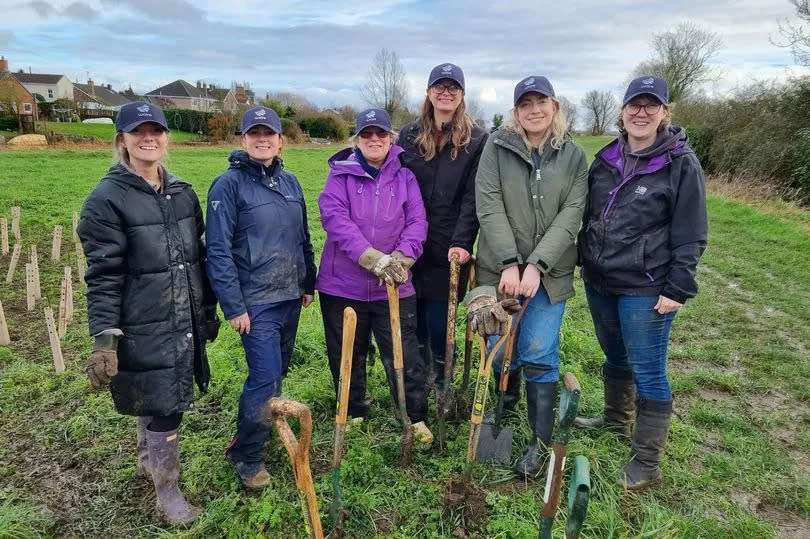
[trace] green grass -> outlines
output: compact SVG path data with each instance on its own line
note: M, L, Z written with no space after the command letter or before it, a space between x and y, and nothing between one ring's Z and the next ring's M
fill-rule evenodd
M103 141L107 141L112 142L115 132L114 124L106 124L74 123L62 122L39 122L40 130L51 131L58 134L93 136ZM176 130L170 130L170 140L175 141L190 141L199 140L200 136L194 133Z
M676 319L669 361L677 412L663 464L666 480L660 488L637 495L625 494L612 483L626 460L628 446L608 433L574 431L568 453L587 455L592 464L593 497L583 537L761 538L807 532L810 512L810 417L808 304L810 299L810 271L807 211L762 211L712 195L710 199L710 243L699 273L701 292ZM152 523L154 496L148 483L135 479L134 420L115 413L108 392L92 392L82 370L90 349L83 289L75 284L76 319L62 342L68 371L60 376L53 373L40 303L32 313L25 312L23 273L19 269L11 286L3 282L9 257L0 257L0 294L15 342L0 352L0 537L74 536L301 537L305 533L291 470L284 449L275 441L269 446L266 463L274 481L258 496L245 495L222 455L234 428L237 400L247 370L238 337L227 328L208 349L212 372L211 389L184 418L182 448L184 491L207 511L189 530L165 530ZM379 361L368 375L373 402L367 423L349 432L343 468L344 499L351 513L345 527L350 536L449 537L461 529L471 537L537 537L543 482L516 482L507 467L475 465L475 480L486 490L486 516L478 522L468 514L443 509L443 485L462 474L468 429L466 422L449 426L449 450L441 455L436 448L417 451L411 469L396 467L400 428L390 411L391 401ZM104 150L0 151L0 216L12 205L21 205L23 244L38 244L45 304L56 306L61 264L76 265L70 235L65 235L62 264L48 260L54 223L70 228L71 216L110 164L110 151ZM284 385L284 394L310 405L316 422L311 459L324 527L328 532L334 396L324 350L322 324L317 304L303 311L291 371ZM575 372L583 386L582 411L590 414L601 410L601 357L579 281L576 296L568 303L562 334L563 369ZM338 147L289 149L284 161L305 186L314 245L320 251L324 238L315 201L327 171L326 160ZM174 148L168 163L170 170L192 183L203 201L211 180L226 166L227 148ZM524 419L514 421L516 457L525 445L529 431ZM578 139L590 156L607 141L585 137ZM560 510L554 536L563 536L564 511Z

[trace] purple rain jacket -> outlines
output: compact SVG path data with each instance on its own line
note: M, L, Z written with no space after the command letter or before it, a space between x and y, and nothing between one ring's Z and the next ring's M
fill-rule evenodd
M637 153L630 153L621 139L612 141L596 155L589 172L589 190L582 227L579 234L578 247L583 279L601 293L624 295L661 295L682 303L697 294L696 269L698 261L707 245L707 215L704 173L697 158L687 142L687 135L681 127L670 126L659 134L653 146Z
M322 222L326 237L315 287L323 293L361 301L375 301L388 300L385 285L380 285L377 277L359 265L360 255L371 246L387 254L397 251L416 260L422 253L427 234L426 215L417 179L410 170L402 166L399 157L404 149L393 144L376 180L367 174L355 157L351 148L340 151L329 159L330 171L323 190L318 199ZM408 281L400 286L400 297L407 297L415 294L410 273Z

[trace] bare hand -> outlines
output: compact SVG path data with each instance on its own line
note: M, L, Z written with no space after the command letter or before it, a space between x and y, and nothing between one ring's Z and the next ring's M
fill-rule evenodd
M250 330L250 318L246 312L233 318L228 320L229 323L234 330L241 335L244 334L249 334Z
M525 269L520 284L520 294L528 298L533 298L539 289L541 281L541 276L539 271L534 264L528 264Z
M305 308L309 306L314 300L314 294L304 294L302 297L302 306Z
M520 274L518 266L512 266L502 271L499 285L498 286L498 290L502 296L513 297L518 295L520 288Z
M683 304L671 299L661 295L659 295L658 301L654 307L654 310L663 315L669 313L678 311L683 305Z
M451 247L448 251L448 261L451 261L453 253L459 255L459 264L465 264L470 258L470 253L466 250L460 247Z

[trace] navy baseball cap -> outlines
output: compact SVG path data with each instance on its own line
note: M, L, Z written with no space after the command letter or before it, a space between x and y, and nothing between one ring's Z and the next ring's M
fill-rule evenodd
M262 106L257 106L246 111L242 117L241 124L241 134L246 134L248 130L255 126L265 126L277 134L282 134L282 129L280 119L276 111L271 108Z
M539 93L545 96L554 97L555 95L554 89L549 81L546 77L537 75L529 76L520 81L515 87L514 92L513 104L517 105L519 101L526 93L533 92Z
M393 133L393 131L389 115L384 109L376 108L371 108L362 111L356 116L355 133L359 134L364 129L368 127L378 127L390 133Z
M428 88L441 79L450 79L455 81L463 90L465 86L463 70L458 66L451 63L445 63L437 66L432 69L428 80Z
M168 131L168 125L164 114L161 108L152 104L139 101L124 104L120 109L116 118L115 124L117 132L131 132L142 124L150 122L158 124L164 129Z
M656 98L663 104L668 104L669 98L668 89L668 85L666 81L660 78L650 75L640 77L636 78L631 81L625 93L623 100L623 105L627 105L632 99L641 95L648 94Z

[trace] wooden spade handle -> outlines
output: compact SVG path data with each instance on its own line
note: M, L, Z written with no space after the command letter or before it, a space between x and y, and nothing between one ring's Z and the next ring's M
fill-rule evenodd
M447 328L445 348L445 368L444 379L445 387L449 387L450 382L449 378L452 377L455 342L456 315L458 302L458 291L460 272L459 255L455 253L451 256L450 265Z
M564 376L563 381L564 379L564 384L566 388L569 392L580 391L581 387L578 381L575 376L571 372L567 372Z
M400 314L399 295L398 288L394 285L386 283L388 301L389 313L392 336L393 356L393 363L394 369L403 369L403 358L402 339L401 335Z
M357 318L355 311L350 307L345 307L343 314L343 328L341 358L338 397L338 406L336 422L345 426L347 417L349 392Z
M517 331L521 320L531 299L532 298L526 298L513 324L511 325L502 363L501 375L499 379L499 392L505 392L507 388L513 354Z

